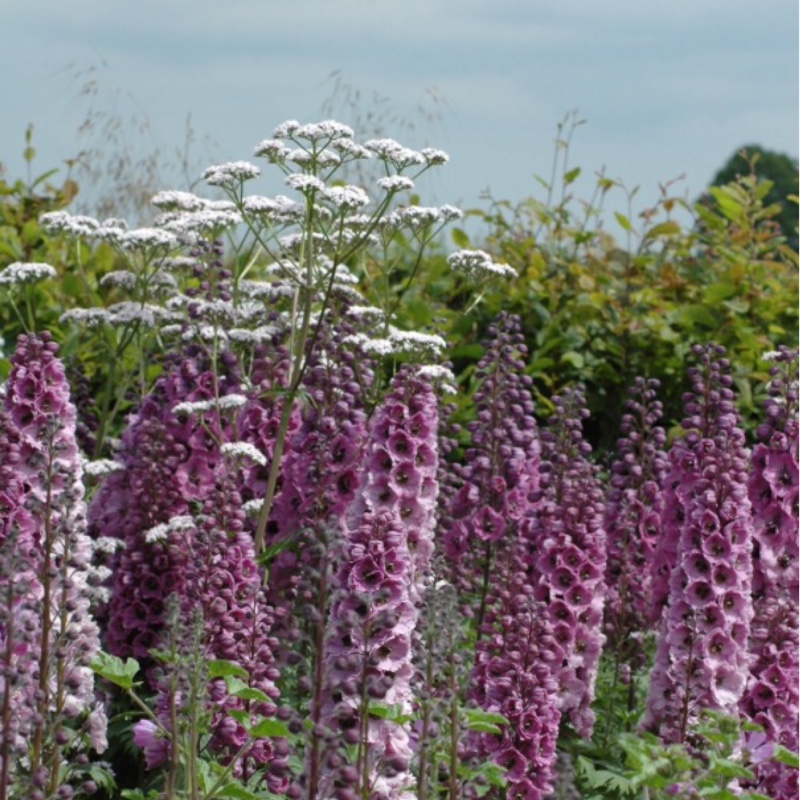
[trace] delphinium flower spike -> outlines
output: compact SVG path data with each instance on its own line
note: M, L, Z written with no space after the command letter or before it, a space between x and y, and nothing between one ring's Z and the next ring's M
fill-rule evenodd
M485 609L493 562L506 541L513 541L518 524L527 511L529 494L536 489L539 449L530 391L531 379L524 374L526 349L517 317L504 314L489 328L483 358L479 361L476 375L480 384L473 397L478 410L477 419L467 425L469 439L463 464L448 464L447 468L454 473L448 483L459 484L458 490L448 489L447 504L442 513L442 540L451 571L450 580L459 591L466 612L476 617L476 629L480 627Z
M554 413L540 434L542 445L542 461L540 467L540 499L527 523L530 527L528 532L530 569L538 576L536 598L545 604L555 643L560 648L554 668L560 691L560 709L581 736L591 737L595 717L591 709L600 654L604 641L601 628L605 596L606 538L603 526L603 498L596 467L587 459L592 447L582 437L582 421L588 416L582 387L575 387L553 398Z
M0 675L0 779L3 797L40 798L47 796L72 796L74 782L79 779L87 745L99 751L105 748L104 712L95 708L94 678L91 664L99 650L99 630L91 613L92 545L87 533L82 478L82 464L75 436L76 411L69 398L69 387L50 334L20 336L0 413ZM80 730L87 723L89 741Z
M407 797L415 782L410 770L409 724L369 712L371 706L400 708L405 715L411 712L412 638L432 553L437 487L437 400L430 383L411 367L404 367L393 379L389 393L372 417L363 482L347 514L341 568L335 578L328 637L325 649L325 698L319 735L325 737L328 750L317 786L308 786L322 798L356 798L368 791L371 798L391 800ZM355 746L355 761L346 758L347 744Z
M686 416L681 424L687 433L672 446L669 457L672 468L666 479L670 494L665 497L665 505L674 503L670 528L665 529L658 576L662 580L668 576L668 595L662 614L656 657L643 727L659 734L667 742L685 742L690 725L696 723L703 708L735 714L745 686L749 658L747 649L751 618L752 542L751 506L747 490L748 457L736 407L729 362L724 356L724 347L695 345L694 353L698 365L688 369L692 390L684 395Z
M629 672L643 665L644 649L641 645L641 634L649 628L652 604L651 585L651 565L655 549L660 537L663 502L661 484L667 465L666 454L663 449L666 441L665 430L657 424L662 415L662 404L656 399L659 382L653 379L637 378L630 390L621 426L622 437L617 442L618 459L612 465L612 476L606 500L605 522L608 544L608 556L606 572L608 591L605 609L605 627L609 651L615 654L618 667Z
M796 753L798 747L798 352L784 347L769 356L774 363L770 370L769 396L765 403L765 421L756 429L760 441L753 448L749 492L753 510L753 617L750 640L750 675L740 707L749 718L764 728L768 742L779 744ZM792 800L798 794L797 771L777 762L765 761L755 766L758 779L756 790L776 800Z

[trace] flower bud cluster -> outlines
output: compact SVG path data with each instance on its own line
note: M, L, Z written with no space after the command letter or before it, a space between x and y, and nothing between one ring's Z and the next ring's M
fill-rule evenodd
M764 405L766 420L756 429L761 441L753 447L749 492L753 510L753 617L750 640L751 662L749 679L740 707L749 718L763 727L769 740L796 752L798 748L798 381L798 353L782 347L773 358L776 363L770 370L769 396ZM757 765L757 791L779 800L797 797L797 771L777 762L763 762Z
M562 715L567 715L576 731L583 737L590 737L595 719L591 708L600 654L604 641L601 629L605 596L606 536L603 526L603 497L595 467L587 459L592 447L582 439L582 421L588 417L583 390L580 385L553 398L554 413L541 433L542 461L540 468L540 499L530 519L526 522L530 567L539 577L535 597L545 604L555 643L554 672L559 684Z
M671 470L666 479L670 493L665 498L666 507L676 504L664 533L661 567L667 573L669 592L662 616L657 653L643 726L659 733L668 742L684 742L689 726L696 723L703 708L734 714L744 689L749 660L747 647L752 613L751 594L752 572L751 554L752 538L751 504L747 494L748 458L736 408L729 361L724 358L724 348L711 346L693 348L698 365L688 370L692 391L685 393L684 437L675 442L669 454Z
M8 775L14 774L19 757L37 768L44 754L27 748L58 728L62 739L46 746L57 748L74 738L66 733L94 710L94 674L90 666L99 650L99 630L90 610L92 587L92 544L86 532L86 512L83 498L82 465L75 437L76 411L69 398L69 385L50 334L19 336L0 416L0 549L2 566L0 583L0 759L8 758ZM103 750L105 734L101 716L93 716L92 744ZM46 756L58 765L59 756Z
M640 661L644 654L630 634L647 630L652 606L651 587L651 564L660 535L663 500L660 485L667 467L667 458L663 448L666 441L665 430L657 424L663 414L661 404L657 399L658 380L637 378L630 390L621 425L622 436L617 442L618 457L611 467L612 477L606 499L605 524L608 541L608 555L606 575L608 590L605 612L605 627L611 649L620 655L623 662Z

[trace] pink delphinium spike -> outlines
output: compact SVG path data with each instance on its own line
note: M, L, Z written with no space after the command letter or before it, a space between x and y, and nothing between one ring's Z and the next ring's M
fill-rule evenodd
M777 743L794 752L798 749L798 379L798 352L782 348L770 357L776 362L770 371L769 397L765 402L766 419L757 430L760 442L753 447L749 494L753 509L753 613L750 641L752 660L748 682L740 707L747 716L765 729L767 743ZM756 790L778 800L793 800L798 793L797 771L777 762L763 761L754 766L758 779Z
M751 505L747 495L748 457L736 409L729 362L723 357L724 348L710 346L693 348L699 366L688 369L692 390L684 396L686 416L682 423L687 434L674 444L669 456L673 468L667 477L672 494L664 503L675 502L675 527L662 559L662 567L669 567L669 592L662 619L643 727L658 733L666 742L682 742L704 708L735 714L744 689L749 660L747 645L751 622L752 540Z
M344 744L356 745L357 757L355 765L340 756L325 761L326 767L310 791L319 791L319 798L335 797L335 788L363 786L367 780L371 797L393 800L409 797L415 781L410 771L409 724L369 716L370 702L411 711L412 635L418 619L418 604L430 569L437 490L437 401L429 382L406 367L393 379L391 390L373 417L365 460L365 474L355 499L348 511L341 569L334 579L334 593L324 659L326 699L322 708L322 725L316 735L325 737L334 752Z
M542 445L542 462L540 468L540 498L530 520L529 553L531 568L539 575L535 597L545 604L554 639L561 650L561 657L554 665L554 672L560 688L560 709L581 736L590 737L595 721L591 708L600 654L605 639L601 629L605 596L606 538L603 526L603 498L595 467L586 459L592 448L582 437L582 422L588 415L581 386L552 399L556 411L540 434Z
M51 335L20 336L5 391L4 407L0 415L0 601L0 661L4 665L0 682L0 730L3 779L8 782L18 759L24 758L29 768L39 769L44 763L60 765L64 758L58 756L59 740L50 738L54 730L78 727L84 718L92 716L93 740L100 749L105 742L102 714L95 713L94 674L90 665L99 651L99 630L91 612L92 544L87 534L82 479L82 464L75 436L76 413L69 396L69 387ZM51 775L49 786L59 786L59 779Z

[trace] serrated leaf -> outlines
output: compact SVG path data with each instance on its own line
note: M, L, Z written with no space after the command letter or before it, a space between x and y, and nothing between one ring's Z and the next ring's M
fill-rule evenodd
M124 662L119 658L100 651L95 661L91 665L92 671L123 689L128 690L132 689L134 685L134 678L140 668L138 663L135 659L129 658Z

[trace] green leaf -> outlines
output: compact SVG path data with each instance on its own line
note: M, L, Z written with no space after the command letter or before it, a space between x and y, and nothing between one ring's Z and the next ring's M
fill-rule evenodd
M213 679L223 677L234 676L245 679L249 677L249 673L242 667L229 661L223 660L213 660L207 663L209 674L209 678Z
M289 731L286 725L279 721L271 719L264 719L249 729L248 733L254 738L264 738L285 737L289 735Z
M231 783L223 787L214 794L219 797L235 798L235 800L263 800L263 796L256 795L243 787L238 783Z
M581 167L576 167L571 170L567 172L564 176L563 180L565 185L568 185L572 183L578 178L581 173Z
M135 659L129 658L124 662L119 658L100 651L91 666L95 673L108 680L125 690L131 690L134 685L134 678L140 668L138 663Z
M454 228L451 232L451 236L454 244L461 249L467 249L471 247L470 239L464 230L460 228Z
M482 722L473 722L467 724L468 729L473 732L496 734L497 735L502 735L502 729L495 724Z
M776 743L772 759L773 760L796 769L800 768L800 760L797 753L793 752L781 745L777 744Z
M668 221L662 223L656 224L645 233L644 238L645 241L661 237L680 235L681 231L680 225L674 221Z
M487 711L480 709L466 709L465 714L468 723L479 722L491 723L501 725L510 725L510 720L501 714Z
M619 212L615 211L614 214L616 219L619 224L624 230L628 232L632 232L633 228L628 218L624 215Z
M561 363L569 364L578 369L583 369L585 362L583 355L574 351L569 351L561 355Z
M266 703L270 702L270 699L263 691L256 688L246 687L231 693L234 694L233 695L244 700Z

